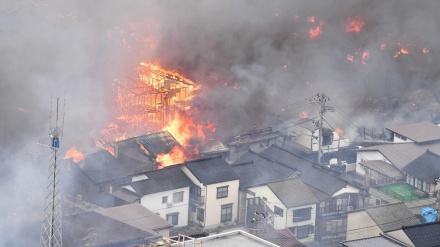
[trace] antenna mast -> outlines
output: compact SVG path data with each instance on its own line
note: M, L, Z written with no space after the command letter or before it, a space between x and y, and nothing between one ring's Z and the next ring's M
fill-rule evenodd
M49 146L51 150L51 160L49 169L49 173L47 189L47 195L45 199L45 218L42 227L40 242L40 247L61 247L62 245L61 211L61 198L59 184L60 180L59 175L60 170L59 161L59 156L58 152L60 147L60 138L63 134L62 129L58 125L59 115L59 98L57 98L56 107L56 113L55 126L50 128L50 135L51 142ZM61 126L64 126L64 116L63 118L63 122ZM52 102L51 107L52 109Z

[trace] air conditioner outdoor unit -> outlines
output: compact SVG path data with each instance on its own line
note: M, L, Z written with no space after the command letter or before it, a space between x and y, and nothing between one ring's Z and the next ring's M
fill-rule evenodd
M172 207L173 204L171 203L167 203L167 207L169 208Z

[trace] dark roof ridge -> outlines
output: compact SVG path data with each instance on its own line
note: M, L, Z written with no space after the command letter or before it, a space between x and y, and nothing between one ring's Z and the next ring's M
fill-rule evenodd
M229 165L232 166L238 166L242 165L253 164L254 162L252 159L251 161L247 161L239 163Z
M183 164L190 163L194 163L203 161L217 159L221 158L221 155L214 155L216 156L212 156L198 159L190 160L185 160L184 163L180 163Z
M280 179L272 180L266 183L267 184L273 183L280 182L284 181L289 180L299 179L301 182L305 184L299 177L289 177Z

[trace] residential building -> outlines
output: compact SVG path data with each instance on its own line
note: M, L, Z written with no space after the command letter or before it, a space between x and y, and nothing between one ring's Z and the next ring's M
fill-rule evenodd
M158 215L176 227L188 226L189 222L189 208L190 188L194 186L192 182L183 172L180 166L170 166L159 170L151 171L139 175L135 181L122 186L123 189L131 191L137 194L140 198L140 204Z
M347 240L352 240L361 238L378 236L384 232L398 229L403 226L407 226L419 224L420 222L417 218L408 208L404 203L400 202L399 203L389 204L369 208L364 210L355 211L348 213L347 226Z
M232 168L219 156L189 161L181 165L182 170L194 184L191 188L190 201L190 221L196 222L201 226L207 228L212 228L220 226L235 224L238 220L239 196L239 178Z
M440 234L438 234L440 231L440 222L434 222L432 223L428 223L408 226L404 226L399 229L394 230L385 232L383 236L402 242L407 246L416 247L435 247L440 246Z
M419 144L429 142L436 142L440 141L440 126L434 123L426 121L427 122L421 122L410 124L401 125L389 127L386 129L392 132L392 138L393 142L398 143L415 142Z
M440 175L440 155L434 153L428 150L426 152L406 165L402 170L406 175L406 183L407 183L421 191L429 193L432 197L438 188L436 187L439 181Z

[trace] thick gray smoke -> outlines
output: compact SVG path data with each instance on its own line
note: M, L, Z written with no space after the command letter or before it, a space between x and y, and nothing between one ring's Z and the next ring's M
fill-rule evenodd
M108 122L111 102L111 83L114 78L135 77L134 69L140 61L159 61L164 67L181 72L202 85L202 96L197 105L199 116L216 124L221 135L234 135L255 126L265 127L279 115L296 117L301 110L311 111L308 104L297 107L296 103L322 91L359 125L386 124L425 120L439 109L439 18L440 2L436 1L327 1L264 1L260 0L156 1L87 1L67 0L25 1L7 0L0 2L0 83L1 91L0 120L2 188L6 188L0 201L2 218L9 219L1 228L28 220L29 210L39 211L37 206L44 203L44 186L48 163L29 162L30 158L49 151L39 148L37 142L48 142L49 121L56 97L61 97L62 115L65 122L63 144L66 149L77 143L95 141L100 128ZM366 22L360 32L345 33L345 24L348 17L358 17ZM317 27L322 20L322 33L312 40L308 31ZM10 233L12 237L0 236L0 244L17 236ZM402 48L408 49L409 53L395 56ZM310 16L315 16L315 23L307 22ZM362 55L365 50L370 55L363 60ZM35 185L30 186L25 178L32 180ZM352 62L347 59L348 54L354 57ZM11 232L23 234L23 229ZM282 108L290 109L283 113Z

